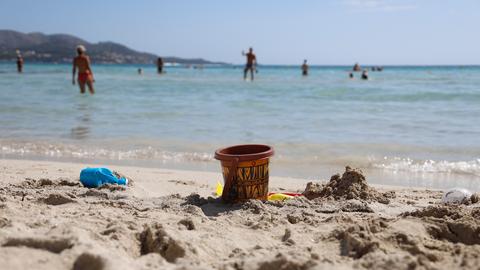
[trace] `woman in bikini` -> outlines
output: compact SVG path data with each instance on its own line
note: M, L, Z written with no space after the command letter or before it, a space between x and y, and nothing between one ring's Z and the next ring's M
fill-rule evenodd
M85 54L86 50L84 46L80 45L76 48L78 56L74 58L73 63L72 85L75 85L75 74L78 67L78 78L77 80L82 94L85 93L85 85L86 83L91 94L94 94L93 81L94 83L93 73L90 67L90 61L89 57Z

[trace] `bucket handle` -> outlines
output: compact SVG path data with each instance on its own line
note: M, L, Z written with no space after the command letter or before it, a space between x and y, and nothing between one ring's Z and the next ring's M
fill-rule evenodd
M234 200L236 195L232 192L236 192L231 188L235 185L233 184L234 177L237 172L238 162L239 164L239 157L234 157L236 158L232 159L232 163L229 169L229 172L227 180L225 183L224 188L222 194L222 198L225 202L229 202Z

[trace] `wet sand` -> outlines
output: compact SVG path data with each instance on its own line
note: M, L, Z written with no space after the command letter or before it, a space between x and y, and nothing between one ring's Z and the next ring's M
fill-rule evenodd
M368 186L362 182L357 186L344 186L345 179L356 179L342 172L330 182L326 179L309 185L308 198L300 197L284 202L270 202L252 201L234 205L223 204L213 196L216 182L222 179L220 173L214 173L114 166L109 166L133 179L129 187L109 186L98 189L88 189L81 186L78 179L80 170L90 164L61 163L38 161L0 160L0 263L4 269L252 269L270 270L287 269L471 269L480 266L480 204L450 206L440 205L441 191L409 188ZM270 191L304 192L307 180L271 177Z

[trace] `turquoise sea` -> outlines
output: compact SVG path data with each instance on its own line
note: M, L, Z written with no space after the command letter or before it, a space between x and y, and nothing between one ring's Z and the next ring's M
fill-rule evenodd
M275 146L276 154L272 161L271 175L313 179L325 179L349 165L362 168L371 182L381 184L443 188L458 186L480 191L480 67L435 66L395 67L386 66L383 72L369 72L370 80L348 79L349 66L311 67L309 77L302 77L298 66L261 66L254 82L244 81L241 67L206 67L202 69L179 67L166 67L167 74L157 75L153 66L105 65L94 65L96 95L79 95L78 87L71 84L71 65L39 64L26 65L24 74L17 74L13 63L0 63L0 155L4 158L19 158L82 162L97 164L116 164L168 168L220 171L218 162L213 159L214 149L225 146L246 143L265 143ZM139 67L143 68L144 75L136 74Z

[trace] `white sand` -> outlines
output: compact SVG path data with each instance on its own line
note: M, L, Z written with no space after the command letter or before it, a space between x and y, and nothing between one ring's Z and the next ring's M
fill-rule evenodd
M355 200L337 200L300 198L281 203L265 203L254 201L236 205L226 205L212 198L216 182L222 179L220 173L185 171L115 166L109 166L133 179L133 184L124 190L115 186L99 189L88 189L81 186L78 180L80 170L91 164L80 164L17 160L0 160L0 269L247 269L277 270L282 269L442 269L477 268L480 264L480 229L478 221L480 209L477 204L447 207L438 205L442 192L436 191L381 187L380 191L394 190L397 196L388 204ZM304 191L305 180L271 177L271 191ZM420 209L414 216L400 214Z

